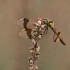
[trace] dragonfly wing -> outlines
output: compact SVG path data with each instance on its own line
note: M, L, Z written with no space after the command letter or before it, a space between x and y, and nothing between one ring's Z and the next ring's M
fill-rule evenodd
M24 30L26 29L22 29L18 34L19 36L25 38L25 39L29 39L29 38L26 31ZM31 35L33 36L34 35L33 32L34 29L32 29Z
M29 19L29 21L27 25L28 28L33 28L33 23L37 20L33 19ZM17 21L17 25L18 25L24 28L23 23L24 25L24 18L22 18Z
M33 27L34 29L33 23L36 21L31 19L30 19L27 25L27 27L32 29Z
M22 28L23 26L24 21L22 20L25 18L22 18L17 21L17 25L21 26Z
M19 36L24 38L27 39L28 39L28 37L26 31L22 30L24 31L21 30L18 34L19 34Z

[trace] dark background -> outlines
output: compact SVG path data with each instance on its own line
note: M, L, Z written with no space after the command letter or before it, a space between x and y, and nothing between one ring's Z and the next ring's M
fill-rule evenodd
M0 70L29 70L28 62L27 60L30 55L29 54L29 47L33 45L32 44L31 41L23 38L18 35L18 33L22 28L17 25L17 22L20 18L25 17L32 18L34 19L39 17L43 18L47 17L53 20L57 27L62 33L62 35L64 39L67 44L66 46L63 46L60 42L54 43L52 39L53 35L52 31L49 28L49 31L47 35L42 38L40 42L39 42L41 46L41 51L40 49L41 54L39 60L38 59L38 64L42 66L39 67L39 70L70 70L70 21L69 23L70 19L70 0L0 0Z

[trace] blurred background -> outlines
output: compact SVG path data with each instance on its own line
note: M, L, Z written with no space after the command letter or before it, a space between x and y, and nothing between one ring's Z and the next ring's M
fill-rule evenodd
M38 61L38 64L42 66L39 66L39 70L70 70L70 21L69 23L70 19L70 0L0 0L0 70L29 70L29 68L28 57L30 56L29 51L29 49L32 45L31 41L27 39L25 39L19 36L18 34L19 32L22 28L17 25L17 22L20 18L25 17L34 19L39 17L44 18L48 17L49 18L53 20L56 25L57 28L61 31L63 38L65 41L67 45L65 46L63 46L60 42L54 43L53 40L53 33L49 28L49 31L47 35L43 37L39 43L41 46L41 48L40 53L41 53L40 57Z

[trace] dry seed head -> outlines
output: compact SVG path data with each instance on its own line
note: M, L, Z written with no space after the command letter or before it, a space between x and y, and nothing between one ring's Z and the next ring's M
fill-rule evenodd
M34 50L34 47L30 47L30 50Z
M36 55L40 55L40 52L36 52Z

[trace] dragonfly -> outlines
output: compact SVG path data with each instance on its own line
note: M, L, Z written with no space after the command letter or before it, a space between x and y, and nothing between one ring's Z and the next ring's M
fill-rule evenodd
M17 23L17 24L23 28L19 33L18 33L20 37L22 37L26 39L31 39L33 36L33 32L35 29L33 25L33 23L37 21L36 19L23 18L22 18L18 20ZM58 34L59 31L57 29L53 29L51 28L54 33L54 34L53 38L54 42L58 42L59 40L63 45L67 45L66 44L62 38L61 33ZM43 34L45 29L44 27Z

